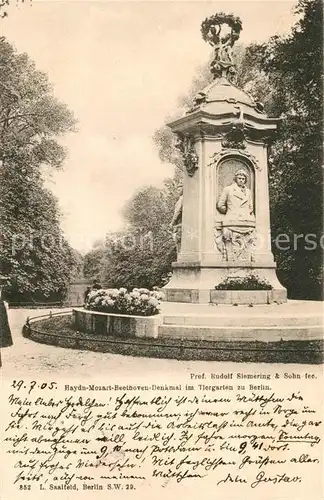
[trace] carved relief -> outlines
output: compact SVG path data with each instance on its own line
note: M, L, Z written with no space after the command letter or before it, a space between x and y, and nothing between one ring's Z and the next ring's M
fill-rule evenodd
M189 176L192 177L198 168L199 157L196 152L194 147L194 143L193 139L189 136L184 136L178 133L178 141L176 147L182 153L183 162Z
M209 165L217 164L223 159L227 157L235 157L239 159L244 159L251 163L256 170L261 170L261 168L258 161L254 155L245 150L242 150L238 151L237 149L233 148L225 148L220 151L216 153L211 156L211 161Z
M235 113L236 118L232 119L230 123L231 128L225 135L222 142L222 147L228 149L228 148L239 149L246 149L245 141L246 137L245 136L245 128L244 114L241 106L234 106L237 110Z
M226 261L239 261L250 262L254 260L254 247L256 242L255 219L253 196L252 190L248 186L249 182L252 188L252 180L245 163L237 158L232 160L232 165L225 168L227 183L223 188L217 200L216 206L218 215L214 224L214 235L215 249L221 254L221 258ZM242 167L235 171L234 177L234 181L228 186L228 176L230 172L236 164Z
M244 144L245 139L245 135L243 130L239 129L238 127L234 125L230 131L226 134L225 135L221 143L223 148L230 149L230 148L235 149L245 149L246 147L245 142Z

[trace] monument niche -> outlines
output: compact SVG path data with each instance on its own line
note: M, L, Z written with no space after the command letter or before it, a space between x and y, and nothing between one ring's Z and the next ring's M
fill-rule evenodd
M175 216L171 224L177 232L177 260L173 265L172 277L165 289L167 301L176 302L209 303L213 301L213 289L227 278L241 279L252 274L268 282L272 289L271 301L286 302L286 291L279 282L276 275L276 268L271 247L267 152L268 144L275 133L279 119L266 116L262 104L256 102L245 92L232 83L235 70L232 52L233 45L239 37L242 26L240 19L231 15L217 14L202 22L202 38L214 47L215 55L210 68L215 80L196 95L193 106L183 117L168 124L178 138L185 168L183 179L183 196L175 211Z
M248 175L245 170L241 169L235 173L234 182L230 185L224 188L218 200L217 205L218 211L225 216L216 228L215 240L217 247L222 253L224 260L229 262L242 261L252 262L253 258L253 246L255 239L255 218L251 190L247 187Z

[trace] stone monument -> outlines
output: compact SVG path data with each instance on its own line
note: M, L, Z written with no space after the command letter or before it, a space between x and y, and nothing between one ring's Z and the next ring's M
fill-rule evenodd
M268 144L275 133L279 119L267 117L261 104L254 101L249 95L234 84L235 67L232 53L233 45L239 37L242 26L239 18L221 13L206 19L201 28L203 39L214 47L215 55L210 68L215 80L195 96L193 107L183 117L168 124L178 138L185 168L183 183L183 194L176 213L182 218L171 222L181 233L177 241L178 259L173 265L173 275L165 290L167 301L176 302L209 303L215 286L222 282L226 277L241 278L252 273L269 283L272 288L272 301L286 302L286 291L279 282L276 275L276 267L271 248L267 152Z

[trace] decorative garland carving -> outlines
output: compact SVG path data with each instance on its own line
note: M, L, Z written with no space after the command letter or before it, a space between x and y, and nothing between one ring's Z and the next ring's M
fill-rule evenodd
M236 110L235 114L236 118L231 121L232 128L225 135L222 144L222 148L244 149L246 148L245 141L245 129L246 129L244 117L244 113L241 106L235 106Z
M252 163L256 170L257 168L260 172L261 168L258 161L254 155L245 150L240 150L232 148L232 149L228 148L230 149L223 149L219 152L215 153L211 156L211 160L208 166L219 163L220 161L221 160L228 156L233 156L237 158L245 159Z
M178 139L175 147L181 152L183 158L183 162L189 176L192 177L198 168L199 158L195 150L194 145L193 139L189 136L184 136L181 134L177 134Z
M243 150L247 148L244 142L245 140L245 135L244 131L236 126L233 126L231 130L226 134L225 135L222 141L222 147L228 149L228 148L235 149Z

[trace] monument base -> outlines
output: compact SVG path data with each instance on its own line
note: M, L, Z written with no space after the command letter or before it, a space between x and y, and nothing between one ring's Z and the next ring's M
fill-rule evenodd
M287 301L287 291L280 283L277 278L274 263L265 264L263 263L250 263L238 266L233 264L230 268L228 262L216 266L214 265L198 263L185 263L177 262L173 264L173 273L170 281L163 289L167 302L174 302L204 304L212 303L219 304L258 304L283 303ZM241 278L252 273L267 281L271 286L272 290L215 290L215 286L219 285L226 277Z
M309 301L289 301L280 305L275 304L269 305L256 305L252 308L243 305L236 307L229 305L213 305L174 303L164 303L162 311L163 321L159 327L158 338L167 338L187 340L203 340L218 343L224 341L251 341L266 342L300 340L323 340L323 330L322 303Z

